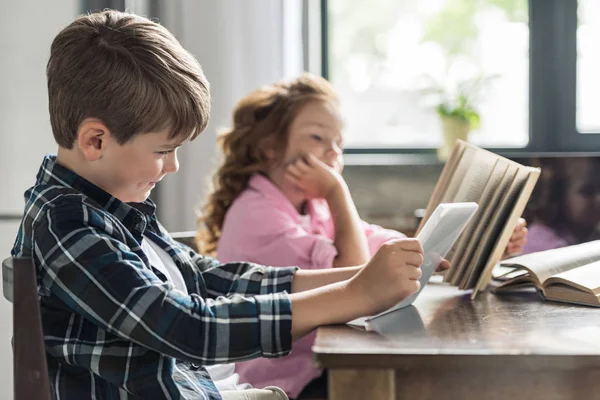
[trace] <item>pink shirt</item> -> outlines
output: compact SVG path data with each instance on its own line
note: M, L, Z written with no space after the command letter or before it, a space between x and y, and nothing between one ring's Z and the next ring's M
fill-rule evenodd
M308 215L300 215L291 203L277 187L267 178L257 173L250 180L248 188L235 200L226 215L217 251L217 257L221 262L246 261L275 266L297 266L310 269L330 268L337 253L334 243L334 223L326 200L315 199L308 202ZM313 367L311 348L315 337L315 332L295 342L290 355L277 359L269 359L261 358L236 364L236 371L241 375L241 380L259 388L270 385L280 386L290 397L295 398L310 381L320 375L322 371ZM406 237L399 232L368 224L363 221L362 225L367 238L371 255L385 242L391 239Z
M524 246L521 254L525 254L547 250L573 245L578 243L575 237L569 234L558 235L560 234L553 229L541 223L532 223L528 228L527 242Z

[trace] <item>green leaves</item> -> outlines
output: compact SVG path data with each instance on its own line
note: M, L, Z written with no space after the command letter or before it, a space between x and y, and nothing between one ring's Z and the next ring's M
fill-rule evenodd
M464 101L458 101L463 104L452 107L454 106L446 103L439 104L436 108L436 111L440 117L444 117L455 118L464 122L468 122L471 129L477 129L480 124L480 117L477 111L473 107L469 105L465 97Z

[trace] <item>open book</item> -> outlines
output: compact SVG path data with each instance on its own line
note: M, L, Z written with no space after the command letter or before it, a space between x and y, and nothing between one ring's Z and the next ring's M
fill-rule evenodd
M492 276L492 270L501 258L511 236L532 192L540 174L540 169L524 166L493 153L458 139L446 163L427 206L426 212L417 231L420 231L439 203L468 202L476 202L480 207L446 258L451 262L451 269L447 272L445 280L462 289L473 289L472 298L489 284Z
M507 260L494 270L492 285L496 292L512 290L533 286L537 288L543 297L549 300L589 305L600 307L600 240L586 243L524 255Z

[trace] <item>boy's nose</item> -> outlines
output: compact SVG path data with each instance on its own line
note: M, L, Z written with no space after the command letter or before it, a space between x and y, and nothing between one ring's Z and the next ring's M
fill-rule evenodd
M177 172L179 168L179 164L177 155L176 150L175 150L167 157L163 166L164 172L169 173L173 173Z

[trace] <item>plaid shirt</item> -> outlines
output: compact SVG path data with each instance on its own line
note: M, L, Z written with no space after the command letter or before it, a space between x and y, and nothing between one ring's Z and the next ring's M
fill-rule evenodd
M124 203L57 163L55 156L46 156L38 173L36 185L25 193L25 212L12 253L16 257L32 257L36 266L44 335L53 394L56 399L117 399L132 398L155 399L221 399L205 368L199 366L246 360L257 357L278 357L286 355L291 350L291 305L289 294L295 268L274 268L239 262L222 264L213 259L199 255L189 248L174 241L155 218L155 205L149 200L143 203ZM161 272L151 266L140 246L143 235L157 244L171 256L184 277L189 296L177 291Z

